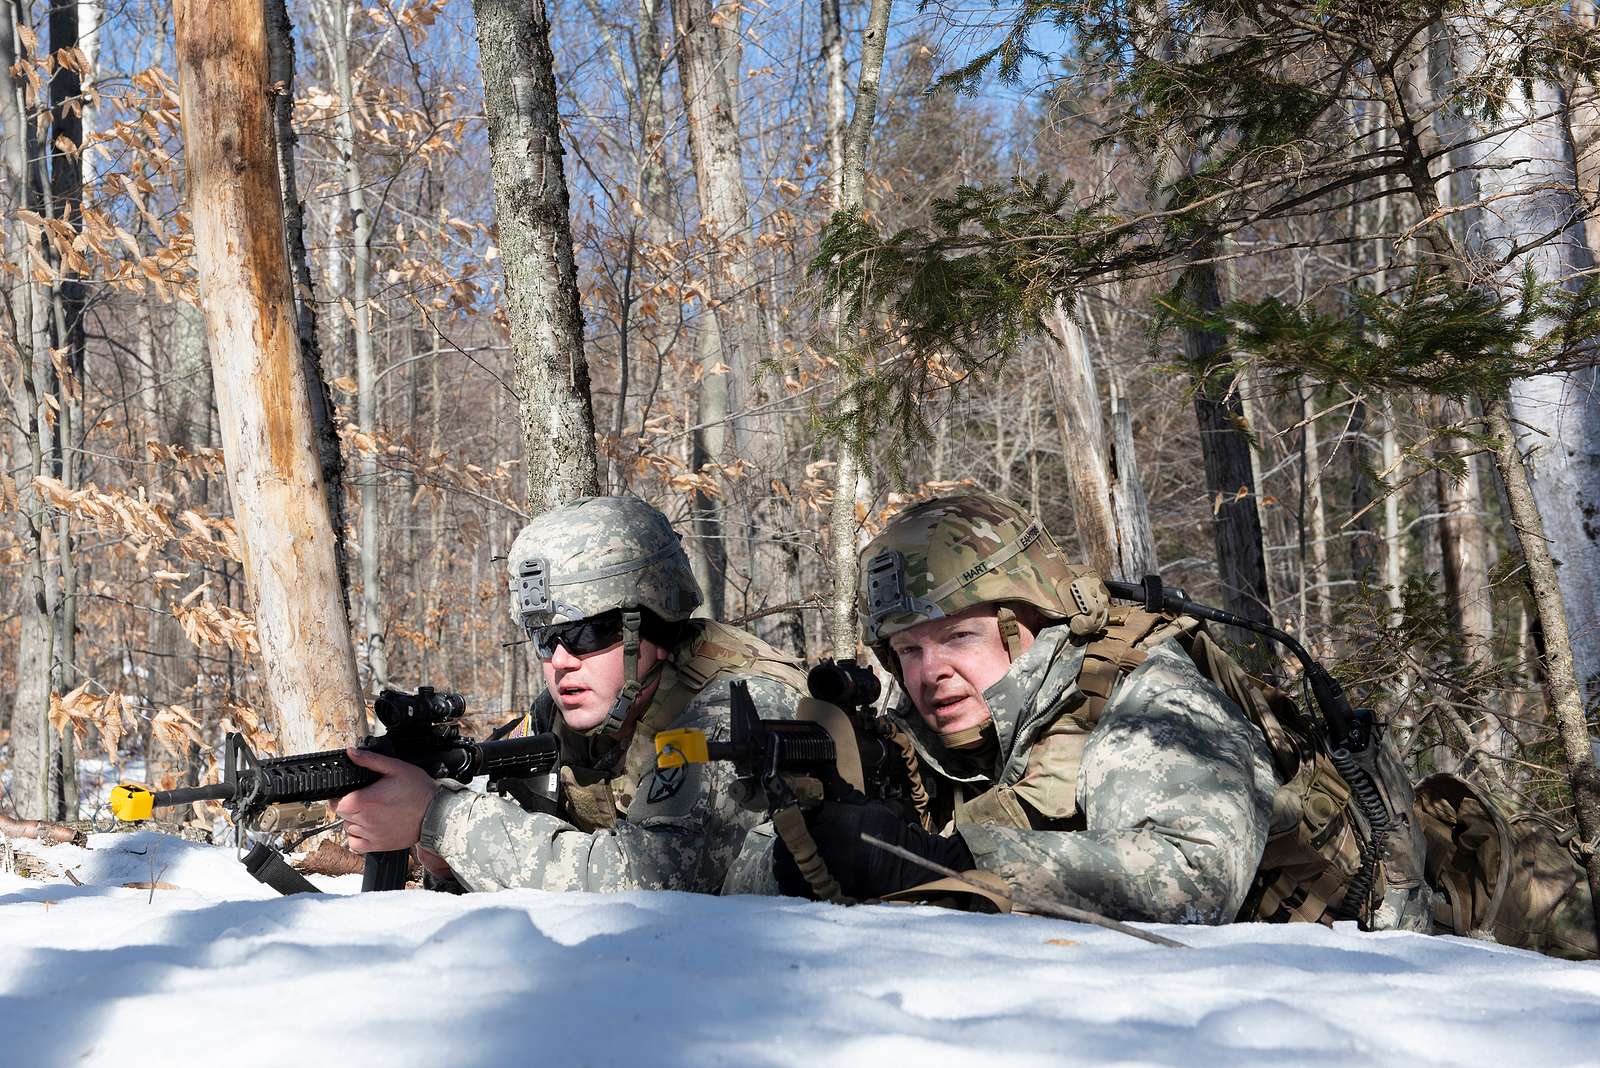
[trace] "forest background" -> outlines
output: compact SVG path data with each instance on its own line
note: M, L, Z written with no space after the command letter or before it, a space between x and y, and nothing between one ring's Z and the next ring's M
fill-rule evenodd
M835 566L909 501L968 485L1010 496L1042 519L1070 554L1120 578L1156 571L1194 596L1282 626L1324 655L1419 772L1459 769L1521 807L1571 820L1574 743L1558 741L1545 628L1496 418L1506 390L1554 549L1580 684L1600 666L1596 582L1592 293L1594 16L1590 3L1322 5L914 5L663 0L563 0L547 4L582 336L565 350L569 386L588 378L600 488L649 498L681 529L712 611L807 657L828 653ZM199 307L172 4L9 0L1 39L6 65L5 451L0 476L0 764L9 783L0 814L52 819L94 815L104 781L132 766L159 787L211 777L228 729L274 750L259 645L223 463L218 379ZM504 553L552 474L526 459L526 362L517 358L484 107L489 73L469 3L312 0L267 9L280 163L304 348L319 355L333 435L324 445L361 690L425 684L464 692L481 727L510 718L539 678L505 610ZM1546 213L1518 239L1493 226L1521 201ZM1264 672L1293 675L1260 647L1242 653ZM1540 407L1517 383L1555 383Z

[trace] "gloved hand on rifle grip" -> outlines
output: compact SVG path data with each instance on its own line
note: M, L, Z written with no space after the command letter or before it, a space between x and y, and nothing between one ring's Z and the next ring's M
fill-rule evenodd
M882 897L939 877L934 872L861 840L864 833L959 871L974 867L973 857L960 836L942 837L907 822L893 806L854 794L846 799L826 801L806 813L806 821L820 856L845 895L858 900ZM789 896L812 897L811 889L780 835L776 843L773 861L775 875L781 892Z

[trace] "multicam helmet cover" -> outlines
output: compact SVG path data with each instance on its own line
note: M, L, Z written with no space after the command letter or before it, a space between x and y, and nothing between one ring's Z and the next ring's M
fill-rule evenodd
M512 618L525 629L591 617L619 608L645 608L667 622L686 620L703 599L677 534L663 513L635 496L581 498L537 516L518 533L508 556Z
M1082 569L1072 569L1047 531L1023 509L997 496L975 492L938 498L916 505L895 516L862 553L858 604L866 644L876 647L896 633L926 621L952 615L981 603L1024 602L1053 618L1067 619L1081 612L1073 599L1073 582Z

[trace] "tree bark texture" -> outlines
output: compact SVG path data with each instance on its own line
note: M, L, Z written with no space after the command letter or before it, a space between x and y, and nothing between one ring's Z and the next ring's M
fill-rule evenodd
M376 222L368 204L357 144L356 103L350 33L352 19L361 7L347 0L328 0L326 18L329 29L330 64L340 101L338 125L350 235L350 273L347 292L350 312L351 347L356 363L358 429L372 441L377 434L376 359L373 344L371 310L372 239ZM367 662L369 692L377 692L388 684L386 637L383 621L381 563L383 556L379 467L376 452L362 449L359 468L361 602L359 616L360 646Z
M824 0L824 37L829 75L829 129L830 149L838 142L835 189L837 211L860 212L864 205L866 151L877 110L888 23L893 0L873 0L863 38L855 111L847 133L839 128L843 119L843 41L837 0ZM860 439L848 431L838 443L830 519L832 590L830 622L830 637L836 659L854 659L857 647L856 603L858 580L856 541L859 527L857 507L866 470ZM834 312L836 331L843 319L842 309L836 305Z
M335 557L334 542L297 343L296 317L281 220L281 190L272 140L264 13L259 0L178 0L174 12L185 149L200 296L205 316L230 489L244 553L274 731L281 752L315 750L347 741L365 718Z
M1113 526L1117 536L1117 570L1124 577L1134 581L1145 575L1159 573L1159 559L1156 551L1147 494L1143 486L1137 462L1131 413L1117 378L1112 376L1110 399L1111 449L1108 458L1111 487Z
M1138 479L1129 413L1114 389L1113 434L1109 436L1088 339L1072 310L1059 300L1050 324L1057 344L1046 351L1046 363L1081 555L1102 576L1135 581L1157 569L1146 496Z
M1441 517L1438 524L1444 589L1459 630L1463 654L1468 661L1480 661L1490 654L1493 623L1489 589L1489 540L1482 516L1484 497L1475 454L1465 455L1466 474L1458 478L1441 468L1435 474ZM1467 415L1458 403L1441 400L1435 408L1437 418L1446 423L1459 424ZM1468 445L1454 436L1445 436L1438 445L1444 453L1457 453Z
M724 457L729 433L727 421L729 406L726 372L714 369L720 358L721 347L715 315L705 315L700 318L696 339L697 360L701 373L696 409L697 430L691 437L691 468L697 472ZM705 612L713 619L725 618L728 563L728 548L721 517L721 502L714 495L697 488L692 496L694 538L690 541L691 564L705 596Z
M1233 389L1234 371L1228 367L1220 336L1192 325L1182 330L1186 355L1197 376L1195 403L1221 584L1225 606L1230 612L1261 623L1272 620L1256 485L1252 473L1249 439L1242 425L1242 409L1237 391ZM1222 307L1214 266L1195 263L1186 272L1187 299L1202 313L1213 312Z
M474 0L495 195L499 245L505 274L506 303L519 395L528 507L535 514L577 497L597 495L599 483L588 369L583 350L583 325L576 279L548 18L543 0Z
M17 816L30 819L53 818L51 770L55 763L49 715L50 695L59 682L56 620L59 608L58 562L52 521L33 479L54 473L57 428L50 418L47 397L53 396L47 327L49 300L43 284L32 280L35 258L42 258L36 239L18 224L5 227L6 255L20 281L9 288L12 340L18 355L9 392L13 403L13 463L19 503L11 518L18 544L23 548L15 690L12 696L10 802ZM8 209L42 209L44 178L35 167L44 157L34 133L35 101L24 78L14 74L6 77L3 125ZM21 42L14 30L23 13L9 2L0 18L0 59L8 71L20 70Z
M739 111L739 89L741 62L740 5L729 0L714 7L711 0L672 0L680 82L686 106L687 128L700 212L700 230L709 252L709 287L726 373L729 421L729 452L710 458L726 464L736 457L747 461L754 472L740 483L741 543L750 567L743 587L745 612L757 615L757 633L780 647L803 648L803 631L793 613L769 617L758 610L769 598L786 603L797 569L797 549L785 537L780 508L768 486L780 468L783 449L781 419L762 410L758 380L762 361L769 351L754 262L753 221L744 176ZM726 498L721 516L724 533L732 529Z
M1514 85L1497 120L1480 122L1474 131L1479 138L1463 151L1476 177L1478 203L1469 220L1475 271L1515 304L1524 273L1531 268L1539 282L1574 290L1595 261L1584 235L1585 206L1578 196L1573 150L1562 116L1567 104L1562 88L1546 80L1532 80ZM1586 705L1592 706L1600 692L1600 456L1600 371L1592 365L1576 371L1542 374L1513 381L1505 414L1517 429L1533 497L1542 516L1559 583L1575 667ZM1466 24L1457 42L1458 70L1494 70L1511 58L1486 50L1495 44ZM1535 325L1541 332L1554 324L1543 320Z
M288 258L295 289L297 331L323 480L334 532L341 593L348 609L349 580L345 533L348 521L344 495L344 461L325 372L319 337L314 285L305 238L304 202L299 197L295 154L298 140L292 121L296 56L292 28L286 0L265 0L269 54L269 81L273 95L275 142L282 192L282 206Z
M55 462L55 473L70 490L78 489L82 462L81 444L85 419L82 384L84 374L86 293L81 276L59 257L54 257L56 278L51 296L51 346L61 356L65 371L53 374L59 410ZM81 235L83 227L82 204L84 167L81 74L69 64L58 64L50 77L51 132L48 213ZM64 512L56 520L60 582L56 628L57 685L64 691L78 684L78 590L88 576L80 574L71 516ZM50 806L56 818L77 818L77 786L73 736L70 731L51 731ZM67 0L50 6L48 24L51 54L80 47L79 3Z
M1140 578L1118 574L1116 522L1112 512L1103 414L1085 334L1071 311L1059 300L1050 324L1057 343L1046 348L1046 362L1081 555L1092 568L1107 578Z
M1528 578L1544 632L1546 695L1561 741L1580 834L1586 843L1600 842L1600 776L1587 723L1580 680L1576 672L1558 568L1544 526L1542 510L1536 500L1526 461L1504 400L1491 400L1484 405L1488 434L1495 440L1498 466L1503 475L1513 522L1520 532ZM1590 850L1585 864L1594 901L1597 928L1600 928L1600 850Z

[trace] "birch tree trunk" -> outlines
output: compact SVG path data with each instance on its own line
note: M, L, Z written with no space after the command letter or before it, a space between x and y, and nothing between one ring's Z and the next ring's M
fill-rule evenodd
M1300 524L1302 543L1300 587L1300 629L1303 641L1326 656L1332 651L1328 644L1332 623L1331 603L1328 596L1329 562L1326 505L1322 479L1323 465L1319 430L1316 418L1316 391L1313 383L1304 379L1300 382L1302 431L1302 520ZM1312 593L1315 597L1315 618L1319 633L1311 634L1309 628Z
M1600 371L1592 365L1576 372L1544 374L1513 381L1505 394L1480 398L1533 593L1545 639L1545 689L1562 745L1580 833L1586 842L1600 841L1600 780L1585 712L1600 672L1600 457ZM1593 264L1592 250L1586 244L1572 148L1565 126L1566 97L1559 86L1541 79L1517 80L1493 122L1474 115L1462 117L1475 139L1458 149L1477 187L1470 220L1473 280L1497 286L1512 310L1520 306L1520 280L1529 272L1541 283L1573 290ZM1466 17L1452 23L1454 69L1464 75L1497 74L1515 60L1515 44L1493 33L1493 20L1508 13L1509 4L1493 3L1484 11L1489 29ZM1597 920L1600 924L1600 853L1589 854L1587 867ZM1539 320L1534 328L1542 333L1554 323Z
M529 512L539 513L568 500L600 492L594 425L571 235L568 192L563 169L556 87L545 0L474 0L501 256L505 274L506 308L515 363Z
M372 240L375 222L368 205L358 148L355 121L357 103L353 76L350 33L352 20L362 7L347 0L330 0L326 9L330 66L340 100L338 127L350 236L349 315L357 384L357 428L371 442L377 434L376 370L371 317ZM388 685L388 664L382 604L383 589L379 563L383 560L379 466L376 450L362 448L359 469L361 599L359 617L360 645L367 661L369 687L374 693Z
M855 111L847 133L843 130L843 40L837 0L824 0L824 36L829 74L829 142L839 147L833 184L837 212L860 212L864 205L866 151L876 114L892 0L873 0L863 38ZM854 659L857 647L856 600L859 579L856 548L858 499L866 494L862 484L865 477L861 436L849 431L838 442L830 518L832 587L830 637L836 659ZM844 319L841 306L834 306L835 344L841 344L837 329ZM851 375L847 370L844 386L849 387Z
M1573 150L1564 126L1565 96L1560 87L1544 80L1518 82L1506 96L1503 112L1494 122L1478 121L1469 130L1478 138L1457 151L1476 180L1476 203L1469 220L1476 271L1515 304L1524 271L1531 269L1540 282L1574 290L1595 261L1584 237L1584 207L1577 195ZM1533 376L1512 382L1505 414L1516 428L1534 499L1542 515L1566 610L1575 668L1587 704L1594 702L1600 671L1600 394L1600 372L1592 366L1576 371ZM1509 58L1497 50L1508 47L1470 22L1456 26L1455 68L1465 73L1498 70ZM1541 332L1553 325L1547 320L1535 324Z
M286 261L279 185L268 106L265 19L260 0L178 0L174 7L176 51L197 271L216 388L226 466L261 649L261 661L277 743L282 752L310 751L345 742L365 719L359 679L339 582L333 537L298 350L293 294Z

